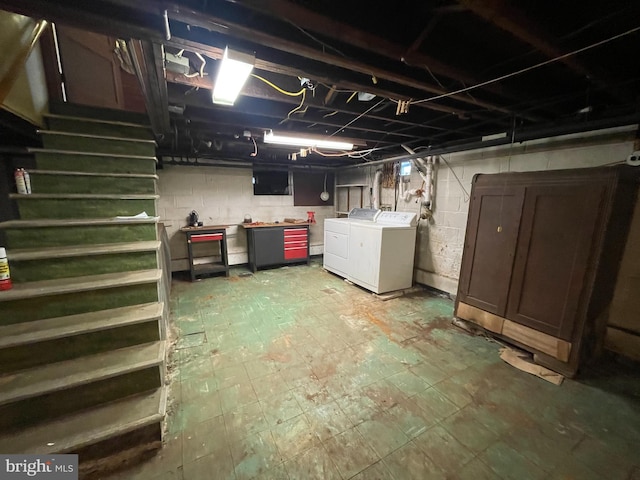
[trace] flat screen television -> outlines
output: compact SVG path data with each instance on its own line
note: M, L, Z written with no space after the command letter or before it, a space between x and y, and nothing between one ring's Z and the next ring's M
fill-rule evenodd
M286 171L277 171L255 170L253 172L253 183L254 195L290 195L291 192L289 180L289 173Z

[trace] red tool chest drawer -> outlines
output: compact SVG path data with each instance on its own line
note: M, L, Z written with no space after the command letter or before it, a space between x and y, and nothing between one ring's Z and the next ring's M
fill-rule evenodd
M293 247L289 248L285 247L284 256L286 260L302 258L307 258L307 247L305 246L303 247Z
M190 241L194 243L201 242L218 241L223 239L223 235L221 234L192 234L190 238Z

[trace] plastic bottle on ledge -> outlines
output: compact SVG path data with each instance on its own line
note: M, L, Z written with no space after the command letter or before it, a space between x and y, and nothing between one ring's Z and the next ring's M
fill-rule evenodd
M11 281L9 267L6 253L6 249L4 247L0 247L0 290L8 290L12 288L12 283Z

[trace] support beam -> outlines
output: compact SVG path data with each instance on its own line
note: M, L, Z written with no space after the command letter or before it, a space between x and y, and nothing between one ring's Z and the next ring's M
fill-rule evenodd
M250 78L245 85L240 95L263 100L268 100L293 106L299 104L299 97L293 97L285 96L272 89L256 79ZM380 116L370 112L363 118L381 122L387 128L392 125L403 126L410 128L441 131L446 129L427 124L423 121L419 123L412 122L407 120L403 117L394 116L390 117ZM210 90L214 87L211 77L188 77L171 71L167 71L167 82L179 84ZM319 109L327 109L320 99L308 96L305 103L311 107ZM350 110L339 107L331 106L330 109L342 114L346 114L354 117L359 115L363 112L356 110ZM183 100L185 99L172 95L171 100L176 103L188 103ZM325 123L328 125L335 125L332 123ZM387 132L384 129L382 133ZM323 123L319 121L316 123Z
M246 7L280 19L284 19L304 29L318 33L345 43L401 62L406 53L406 47L392 42L341 22L336 21L286 0L229 0ZM434 58L424 54L415 53L407 60L412 64L425 64L435 73L470 84L479 83L473 76L452 67Z
M214 111L221 114L215 119L216 123L224 123L225 114L231 116L261 117L272 122L278 122L286 117L289 107L278 108L264 102L263 108L249 107L243 106L241 101L235 105L232 112L217 106L212 103L208 94L194 93L187 96L172 92L169 97L171 102L183 104L187 106ZM369 116L347 127L352 130L367 133L388 134L395 137L410 138L415 138L417 133L409 134L401 132L396 133L384 125L370 119ZM331 117L325 120L321 112L310 112L306 118L295 115L291 117L291 122L309 125L318 125L330 127L334 129L342 127L343 122L331 121ZM441 131L445 129L434 126L415 124L404 125L407 128L424 130L425 136L435 131ZM264 129L273 126L264 124ZM357 115L352 112L348 112L352 116Z
M149 116L152 128L156 135L161 135L169 132L170 128L168 108L168 94L164 71L163 45L142 40L129 40L128 45L136 73L144 97L146 109Z
M416 53L419 49L427 37L439 22L441 17L439 14L435 14L429 21L425 27L414 41L410 47L406 51L404 57L415 57Z
M366 75L371 76L430 94L439 95L448 93L443 89L429 85L421 81L365 63L326 53L316 49L294 42L269 35L248 27L230 22L222 18L177 6L173 6L170 10L170 17L189 24L239 38L295 55L332 65ZM512 113L509 109L493 104L472 98L466 95L459 94L449 97L461 102L474 105L492 111L497 111L503 113Z
M256 56L255 68L264 71L296 77L303 76L310 77L319 82L329 85L335 85L338 89L354 91L366 91L382 98L390 98L400 100L411 100L411 98L393 91L366 84L358 83L327 76L320 68L316 71L303 70L292 66L275 63ZM174 48L199 52L215 60L221 59L224 49L214 46L186 39L174 37L164 44ZM483 120L492 119L487 114L475 113L462 109L440 104L435 102L428 102L412 105L411 108L429 109L437 112L455 115L461 118L471 117ZM544 120L538 115L529 113L522 118L533 121Z
M410 97L388 90L373 86L329 77L319 69L315 71L304 70L291 66L271 62L257 57L255 63L255 68L263 71L295 77L310 76L315 80L330 85L335 85L339 90L366 91L380 97L411 101ZM169 41L165 41L165 45L175 48L199 52L215 60L221 59L225 49L214 46L175 37ZM452 114L461 117L473 116L469 111L432 102L416 104L414 107L424 108L438 112ZM541 118L530 114L528 119L533 120ZM487 118L481 114L473 114L478 118Z
M461 4L480 17L514 36L521 41L530 45L550 58L560 57L567 52L557 46L558 41L527 18L525 14L514 7L507 0L459 0ZM615 84L618 80L610 78L605 72L595 72L581 63L574 55L560 60L578 75L589 79L602 88L606 88L610 85ZM627 94L626 98L619 98L623 100L630 98ZM616 95L615 89L611 94Z
M415 79L365 63L330 54L317 49L295 42L274 36L229 20L207 13L176 4L160 5L149 0L138 0L135 4L135 8L157 18L162 18L166 6L170 20L174 20L222 34L227 36L234 37L259 45L352 71L364 75L371 76L430 94L439 95L447 93L445 90ZM450 98L488 110L512 114L509 109L492 103L483 101L461 94L451 96ZM405 47L395 46L394 58L400 59L404 53ZM126 0L111 0L111 3L130 6L130 2ZM380 45L368 46L378 52L379 47L384 50L385 46L384 40L377 39L384 42ZM424 63L422 58L417 61L412 58L411 63ZM468 83L475 83L473 79L464 77ZM430 68L434 66L434 59L429 59ZM291 8L291 4L285 1L287 8ZM363 40L362 45L369 45ZM256 51L256 57L261 56ZM244 4L245 0L238 1ZM289 19L288 15L282 18Z

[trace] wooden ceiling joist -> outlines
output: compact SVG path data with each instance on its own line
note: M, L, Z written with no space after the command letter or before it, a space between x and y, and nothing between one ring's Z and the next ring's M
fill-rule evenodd
M558 46L558 41L532 21L523 13L504 0L459 0L460 3L470 11L539 51L549 58L560 58L568 52ZM592 68L587 67L574 56L570 56L561 59L560 61L581 77L589 79L601 88L606 88L616 83L617 79L611 79L607 73L599 71L597 72ZM611 90L611 94L620 98L619 90Z

